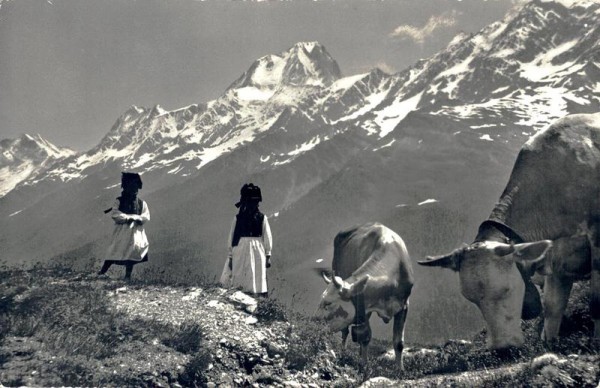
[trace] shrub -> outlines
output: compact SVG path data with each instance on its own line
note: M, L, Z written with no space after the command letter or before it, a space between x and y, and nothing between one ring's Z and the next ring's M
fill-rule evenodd
M267 298L259 298L256 310L254 314L260 322L269 323L276 321L286 321L287 319L286 311L283 305L273 299Z
M321 352L326 350L331 334L326 326L320 321L298 317L295 317L292 321L292 325L290 329L289 342L285 354L289 369L302 370Z

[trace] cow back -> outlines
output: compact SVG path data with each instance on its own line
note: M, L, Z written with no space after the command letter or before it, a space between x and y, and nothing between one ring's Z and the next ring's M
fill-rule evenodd
M369 223L359 226L350 228L339 232L334 241L334 254L332 268L335 274L345 279L353 275L364 272L372 276L393 275L391 280L398 279L402 272L410 271L410 265L404 244L398 235L380 223Z
M573 235L581 224L599 216L600 208L600 128L590 125L582 116L600 116L600 115L576 115L581 117L562 120L533 137L521 150L516 161L508 183L498 203L491 214L490 219L505 223L515 229L528 241L543 239L556 239Z

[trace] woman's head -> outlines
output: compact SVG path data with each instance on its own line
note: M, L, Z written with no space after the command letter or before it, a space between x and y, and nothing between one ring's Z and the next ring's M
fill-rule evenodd
M142 181L140 175L136 173L128 172L122 172L121 182L121 186L125 192L136 193L142 188Z
M242 185L240 192L240 201L234 205L239 208L243 206L247 207L249 206L258 207L258 203L262 201L262 196L260 187L256 186L252 183Z

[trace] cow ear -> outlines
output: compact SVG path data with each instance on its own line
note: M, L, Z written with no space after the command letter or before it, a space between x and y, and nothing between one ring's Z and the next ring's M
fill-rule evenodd
M493 249L495 255L502 257L510 254L514 252L515 252L515 247L514 243L509 244L511 245L506 244L502 244L498 246Z
M365 289L367 282L370 279L369 275L364 275L364 276L360 278L355 282L351 284L350 291L351 295L354 296L363 293Z
M359 278L351 283L347 281L342 280L343 284L339 289L340 295L343 300L348 300L355 296L360 294L364 292L367 282L370 278L369 275L364 275Z
M524 243L515 245L513 256L515 261L519 262L523 264L529 264L536 263L543 260L547 252L552 246L552 242L549 240L542 240L536 242L528 243Z
M437 256L428 256L425 260L417 261L417 263L424 266L448 268L454 271L458 271L460 267L460 261L462 260L464 253L464 249L458 249L449 254L445 255Z

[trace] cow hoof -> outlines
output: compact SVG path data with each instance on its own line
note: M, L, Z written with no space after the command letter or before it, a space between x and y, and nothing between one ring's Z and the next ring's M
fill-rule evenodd
M549 340L544 340L543 345L544 345L544 349L548 351L554 351L557 349L558 345L558 340L557 338L553 338Z

